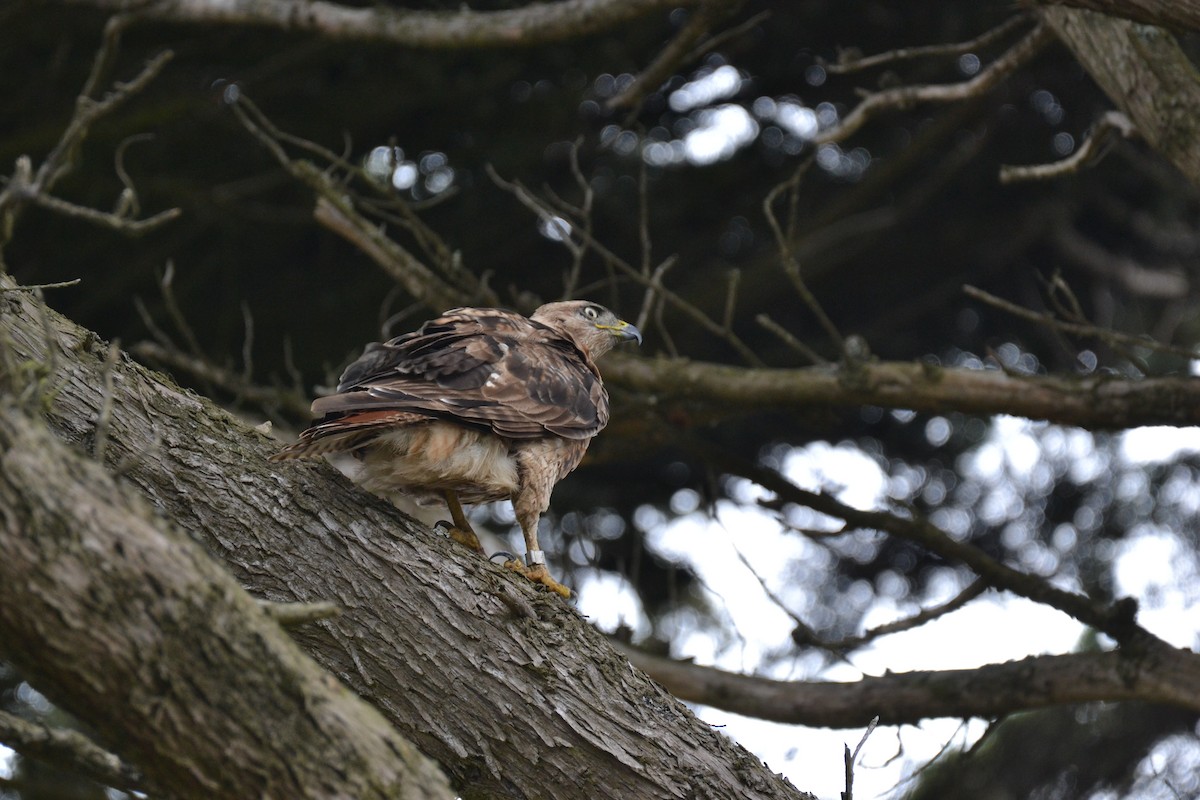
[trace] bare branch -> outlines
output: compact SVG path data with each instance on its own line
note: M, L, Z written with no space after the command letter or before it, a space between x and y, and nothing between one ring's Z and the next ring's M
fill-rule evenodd
M28 156L19 157L12 175L0 194L0 251L10 238L22 207L31 203L65 215L83 219L130 235L140 235L180 215L179 209L171 209L144 220L132 220L124 213L108 213L78 205L49 195L56 183L73 169L81 145L93 125L143 89L160 73L173 56L171 50L163 51L149 61L131 81L116 83L113 89L98 101L92 97L117 51L124 18L115 16L106 27L104 41L97 53L83 92L77 99L74 113L58 142L35 171ZM123 195L117 205L118 211L130 208ZM123 165L118 161L119 172L123 172Z
M1109 111L1103 114L1086 134L1083 143L1068 157L1052 163L1020 166L1002 165L999 171L999 181L1003 184L1055 178L1076 173L1099 162L1111 147L1113 134L1128 139L1136 136L1137 132L1129 118L1121 112Z
M765 314L760 314L755 318L758 324L773 334L789 347L795 351L812 364L825 364L829 362L819 354Z
M852 752L846 744L844 755L845 777L845 790L841 795L841 800L853 800L853 778L854 766L861 751L867 740L878 724L879 719L877 715L871 720L857 745Z
M904 516L888 511L860 510L841 502L829 494L802 489L776 471L755 464L695 440L689 440L687 444L721 469L748 478L776 494L781 501L794 503L844 521L847 529L861 529L882 531L918 545L951 562L967 566L992 587L1008 591L1054 608L1108 635L1121 644L1135 644L1148 640L1158 641L1136 623L1137 603L1130 597L1109 604L1079 593L1059 588L1040 576L1018 570L1001 563L971 543L957 540L925 518L916 515Z
M200 381L219 388L247 402L266 409L277 409L291 420L307 420L310 416L309 401L301 391L295 388L287 389L256 385L248 381L243 373L223 368L204 357L190 355L170 346L155 342L144 341L133 345L129 351L137 358L188 375Z
M770 409L856 408L863 405L907 409L928 413L1007 414L1097 430L1152 425L1200 425L1200 381L1187 376L1126 379L1103 374L1074 377L1006 374L1003 370L945 367L923 362L866 362L855 364L853 372L830 366L791 368L754 368L690 360L647 359L614 352L606 357L604 371L606 383L655 396L660 408L686 404L689 419L708 421Z
M808 287L803 277L801 266L791 246L796 218L797 194L799 184L811 163L809 158L800 165L790 178L775 186L764 199L762 206L764 214L772 230L780 255L780 262L793 287L843 356L847 355L845 340ZM786 229L780 224L775 214L774 205L777 198L784 193L788 195L789 207Z
M893 673L849 683L815 681L791 682L737 674L647 653L627 645L615 644L631 661L681 699L756 718L791 724L836 728L867 726L874 716L884 725L909 724L936 717L993 717L1016 711L1085 702L1135 700L1165 703L1200 711L1200 655L1160 643L1145 652L1108 652L1029 657L1022 660L958 670ZM1171 675L1166 682L1159 675Z
M218 0L64 0L69 3L129 13L132 17L180 23L238 25L258 25L314 34L333 40L373 41L425 48L454 49L489 47L525 47L576 38L611 29L651 13L698 2L693 0L561 0L496 11L473 11L466 8L448 12L402 9L379 5L359 7L320 0L313 0L300 7L290 0L256 0L252 2L229 3Z
M338 616L343 610L338 604L328 601L281 603L263 600L259 600L259 606L267 615L284 627L292 627Z
M1160 269L1144 266L1132 258L1112 253L1091 239L1081 234L1069 224L1065 223L1056 227L1052 233L1052 240L1057 250L1075 264L1099 276L1113 280L1132 295L1159 299L1182 299L1190 294L1190 282L1181 265L1173 269Z
M655 91L684 65L702 56L705 51L697 47L713 27L739 10L745 0L701 0L698 7L687 22L651 63L635 79L626 89L608 100L606 104L609 109L632 108L640 104L645 97ZM759 14L754 18L759 21L763 15Z
M1115 346L1144 348L1152 351L1171 354L1192 360L1200 358L1200 353L1192 349L1162 343L1145 336L1136 336L1106 329L1089 323L1066 321L1057 318L1049 312L1037 312L1010 302L975 287L967 285L963 287L964 293L982 302L1019 317L1071 335L1094 338Z
M844 140L853 134L877 114L888 111L909 109L921 103L948 103L981 96L989 92L1005 78L1027 63L1053 41L1054 37L1046 25L1039 24L1029 33L970 80L952 84L904 86L870 94L843 119L840 124L817 134L813 141L816 145Z
M498 304L498 299L485 284L458 264L448 249L438 241L436 252L445 258L438 263L447 277L441 276L388 235L385 230L358 211L355 198L341 182L308 161L292 159L283 147L283 142L296 143L297 139L278 131L249 99L238 93L231 107L247 130L266 146L280 164L295 178L309 187L317 196L314 217L319 223L346 239L367 255L415 299L438 313L450 307L475 303ZM305 149L319 153L338 166L347 166L343 158L306 141ZM409 219L420 243L437 238L419 223L414 215ZM362 176L357 167L350 167L351 173ZM396 208L404 209L404 203L397 203Z
M178 208L167 209L150 217L138 220L128 218L125 214L106 212L80 205L38 192L24 195L23 198L32 204L68 217L79 219L131 236L142 236L181 216L182 210Z
M656 295L713 334L725 341L749 364L759 365L763 363L756 353L737 336L701 310L662 284L660 275L658 280L619 257L596 239L589 230L577 227L572 230L605 261L626 276L647 288L647 297L643 305L643 313L649 305L651 295ZM546 220L553 218L553 208L518 181L506 181L489 164L486 169L493 181L501 188L509 192L541 219ZM674 262L670 259L659 267L662 272Z
M933 57L952 57L979 51L1004 38L1014 30L1029 20L1028 16L1021 14L1013 17L973 39L962 42L897 49L865 57L841 51L836 62L820 62L829 74L846 74L902 61Z
M944 603L924 609L910 616L874 627L857 636L851 636L836 640L823 640L819 643L822 648L841 653L849 652L873 641L878 638L914 629L957 610L989 589L988 583L982 579L977 579L958 594Z

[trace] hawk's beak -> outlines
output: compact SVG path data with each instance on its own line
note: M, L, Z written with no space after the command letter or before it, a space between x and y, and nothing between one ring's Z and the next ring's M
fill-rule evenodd
M597 325L598 328L608 330L617 338L621 340L628 340L632 339L636 340L639 345L642 343L642 335L637 327L623 320L619 320L613 325Z

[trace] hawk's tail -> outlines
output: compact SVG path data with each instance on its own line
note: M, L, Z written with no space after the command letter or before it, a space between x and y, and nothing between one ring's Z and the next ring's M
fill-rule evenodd
M429 417L411 412L392 409L388 410L353 413L313 425L301 433L298 441L287 446L268 459L275 462L306 458L311 458L337 452L352 451L366 444L387 429L434 421Z

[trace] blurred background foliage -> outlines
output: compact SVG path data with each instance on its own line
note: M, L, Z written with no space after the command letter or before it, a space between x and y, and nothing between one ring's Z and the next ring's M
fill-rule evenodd
M1095 167L1055 181L1001 185L1000 166L1051 161L1070 154L1109 102L1061 45L1054 44L992 91L967 101L885 114L844 142L815 147L810 139L854 108L862 88L961 81L977 73L1029 26L975 52L904 61L842 76L827 67L844 48L864 53L973 39L1011 16L1010 2L748 2L727 26L752 21L630 110L607 107L690 15L682 8L585 38L527 48L443 51L335 41L259 28L137 24L127 30L112 75L125 79L164 46L176 51L174 61L148 89L91 131L79 167L55 192L80 204L110 209L122 188L113 159L119 151L144 214L179 206L182 218L136 240L37 209L27 210L4 254L8 269L25 284L82 278L80 287L52 292L50 303L80 324L129 345L153 337L147 319L179 338L159 282L170 269L173 295L205 355L260 384L312 395L369 341L402 332L438 309L420 308L358 250L313 221L313 194L287 175L230 111L233 94L251 98L280 129L328 148L390 180L473 274L484 277L504 304L524 309L562 295L573 258L553 224L543 223L487 173L578 204L590 191L592 234L603 246L635 266L676 258L662 282L693 306L720 321L738 274L732 329L767 366L803 366L805 359L755 320L762 313L828 360L842 355L786 278L762 202L772 189L797 174L795 251L809 287L841 334L862 337L872 357L1029 373L1186 374L1183 357L1116 350L1095 339L1070 339L963 295L967 283L1034 310L1046 308L1054 280L1067 285L1085 316L1100 326L1190 347L1195 344L1200 194L1141 143L1122 141ZM582 588L614 579L633 611L619 622L640 640L686 656L681 640L704 633L717 654L746 644L686 551L662 544L672 519L712 519L723 505L756 509L770 497L703 456L712 449L795 476L820 462L832 450L855 454L880 481L879 499L907 504L1004 561L1102 597L1114 595L1114 565L1131 537L1169 539L1183 576L1196 580L1198 456L1183 454L1150 465L1122 458L1120 435L869 408L690 420L685 407L662 411L649 399L614 390L614 422L577 473L557 489L544 540L569 580ZM815 675L838 657L811 645L805 626L827 641L855 634L881 602L908 611L961 590L971 577L912 544L864 532L780 549L778 574L761 575L798 618L792 634L758 646L750 667L765 674ZM0 6L0 164L45 156L70 116L107 19L99 10L17 0ZM960 779L925 796L1157 796L1164 784L1138 778L1156 744L1171 742L1172 763L1190 763L1179 738L1196 720L1173 712L1096 710L1139 734L1105 738L1107 774L1083 775L1074 759L1101 730L1067 709L1030 726L1015 739L1059 746L1020 752L991 735L995 789L1050 748L1056 755L1002 794L965 789ZM643 354L743 364L736 347L669 306L649 321ZM582 262L573 293L609 303L632 320L643 306L644 290L590 253ZM177 372L178 380L258 418L297 428L307 420ZM0 685L0 705L36 717L45 712L12 681ZM788 506L775 511L798 530L822 526L812 513ZM0 796L31 798L72 795L0 785ZM503 535L512 516L499 506L482 512ZM623 421L648 416L661 436ZM1029 443L1027 460L1010 457L1016 440ZM1197 591L1169 582L1156 591Z

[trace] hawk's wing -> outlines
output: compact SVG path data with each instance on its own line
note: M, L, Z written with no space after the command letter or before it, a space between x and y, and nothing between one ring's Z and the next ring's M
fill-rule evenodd
M535 438L551 434L570 439L591 439L608 421L608 398L595 365L568 337L523 316L497 309L459 308L428 322L417 331L380 344L373 344L342 374L337 394L313 402L313 413L326 415L323 423L364 412L400 411L488 429L501 436L516 439Z

